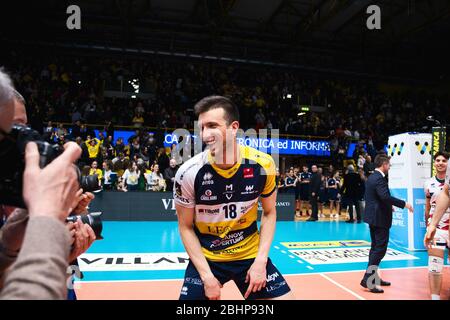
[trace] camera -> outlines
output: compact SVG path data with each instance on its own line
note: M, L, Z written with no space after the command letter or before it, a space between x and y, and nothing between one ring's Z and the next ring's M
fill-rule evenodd
M100 217L102 213L103 212L93 212L86 215L76 215L70 216L66 218L66 222L76 222L79 217L81 221L81 222L85 224L88 224L93 230L96 236L97 241L104 238L101 234L102 230L102 222Z
M51 144L43 140L39 133L28 126L20 125L14 125L8 135L0 141L0 175L0 203L3 204L22 208L26 208L22 195L23 174L25 167L25 161L24 157L26 144L29 142L36 142L40 156L39 162L39 166L43 168L56 158L64 151L63 147L57 144ZM82 177L78 168L74 164L74 168L77 172L80 186L84 192L92 192L100 189L97 176L86 176Z

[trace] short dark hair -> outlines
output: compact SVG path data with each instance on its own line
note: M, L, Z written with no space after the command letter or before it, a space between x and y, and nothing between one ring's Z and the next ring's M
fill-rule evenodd
M384 164L390 161L390 157L385 154L378 154L375 158L374 163L376 168L378 168L382 166Z
M194 106L195 113L197 117L201 114L216 108L222 108L224 111L226 120L228 125L235 121L239 121L239 111L236 105L229 99L223 96L219 96L215 95L216 96L209 96L202 99Z
M437 157L442 156L446 159L449 160L450 156L449 153L448 153L444 151L439 151L435 154L434 154L433 158L435 161Z

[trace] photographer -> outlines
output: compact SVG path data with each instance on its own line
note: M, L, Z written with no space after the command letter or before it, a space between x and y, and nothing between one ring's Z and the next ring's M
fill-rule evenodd
M14 224L16 218L12 215L2 228L1 240L0 261L17 259L4 276L4 286L0 294L0 299L64 299L66 295L66 269L70 251L71 241L70 233L64 223L65 219L72 210L71 206L74 202L79 188L77 174L73 167L73 162L79 158L81 150L75 143L66 143L64 152L44 168L39 167L40 156L36 143L32 142L26 144L25 153L25 169L23 173L23 184L22 193L23 199L28 209L28 221L19 253L14 245L16 238L15 226L23 227L23 223ZM14 90L9 76L0 69L0 143L7 140L7 136L13 123L14 111ZM1 144L0 151L5 147Z

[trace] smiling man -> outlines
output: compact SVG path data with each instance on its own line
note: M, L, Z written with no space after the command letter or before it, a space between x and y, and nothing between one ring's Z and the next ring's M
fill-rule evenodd
M203 141L207 146L207 150L197 155L182 165L176 174L174 188L174 197L182 241L190 258L179 299L188 300L206 299L215 300L220 299L220 290L225 283L233 279L245 299L293 299L290 288L281 274L272 263L268 256L274 234L276 221L276 200L275 165L271 156L249 147L238 145L236 138L239 127L239 113L235 104L229 99L219 96L209 96L196 103L195 109ZM258 200L261 196L263 211L260 230L257 225L257 216Z

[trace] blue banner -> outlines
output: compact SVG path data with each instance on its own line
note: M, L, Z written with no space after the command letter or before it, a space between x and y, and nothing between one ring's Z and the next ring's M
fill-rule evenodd
M408 248L408 213L406 208L402 209L394 207L395 211L393 213L393 218L391 232L391 241L396 245L404 248ZM408 197L407 196L407 188L394 188L390 190L392 196L406 201Z

